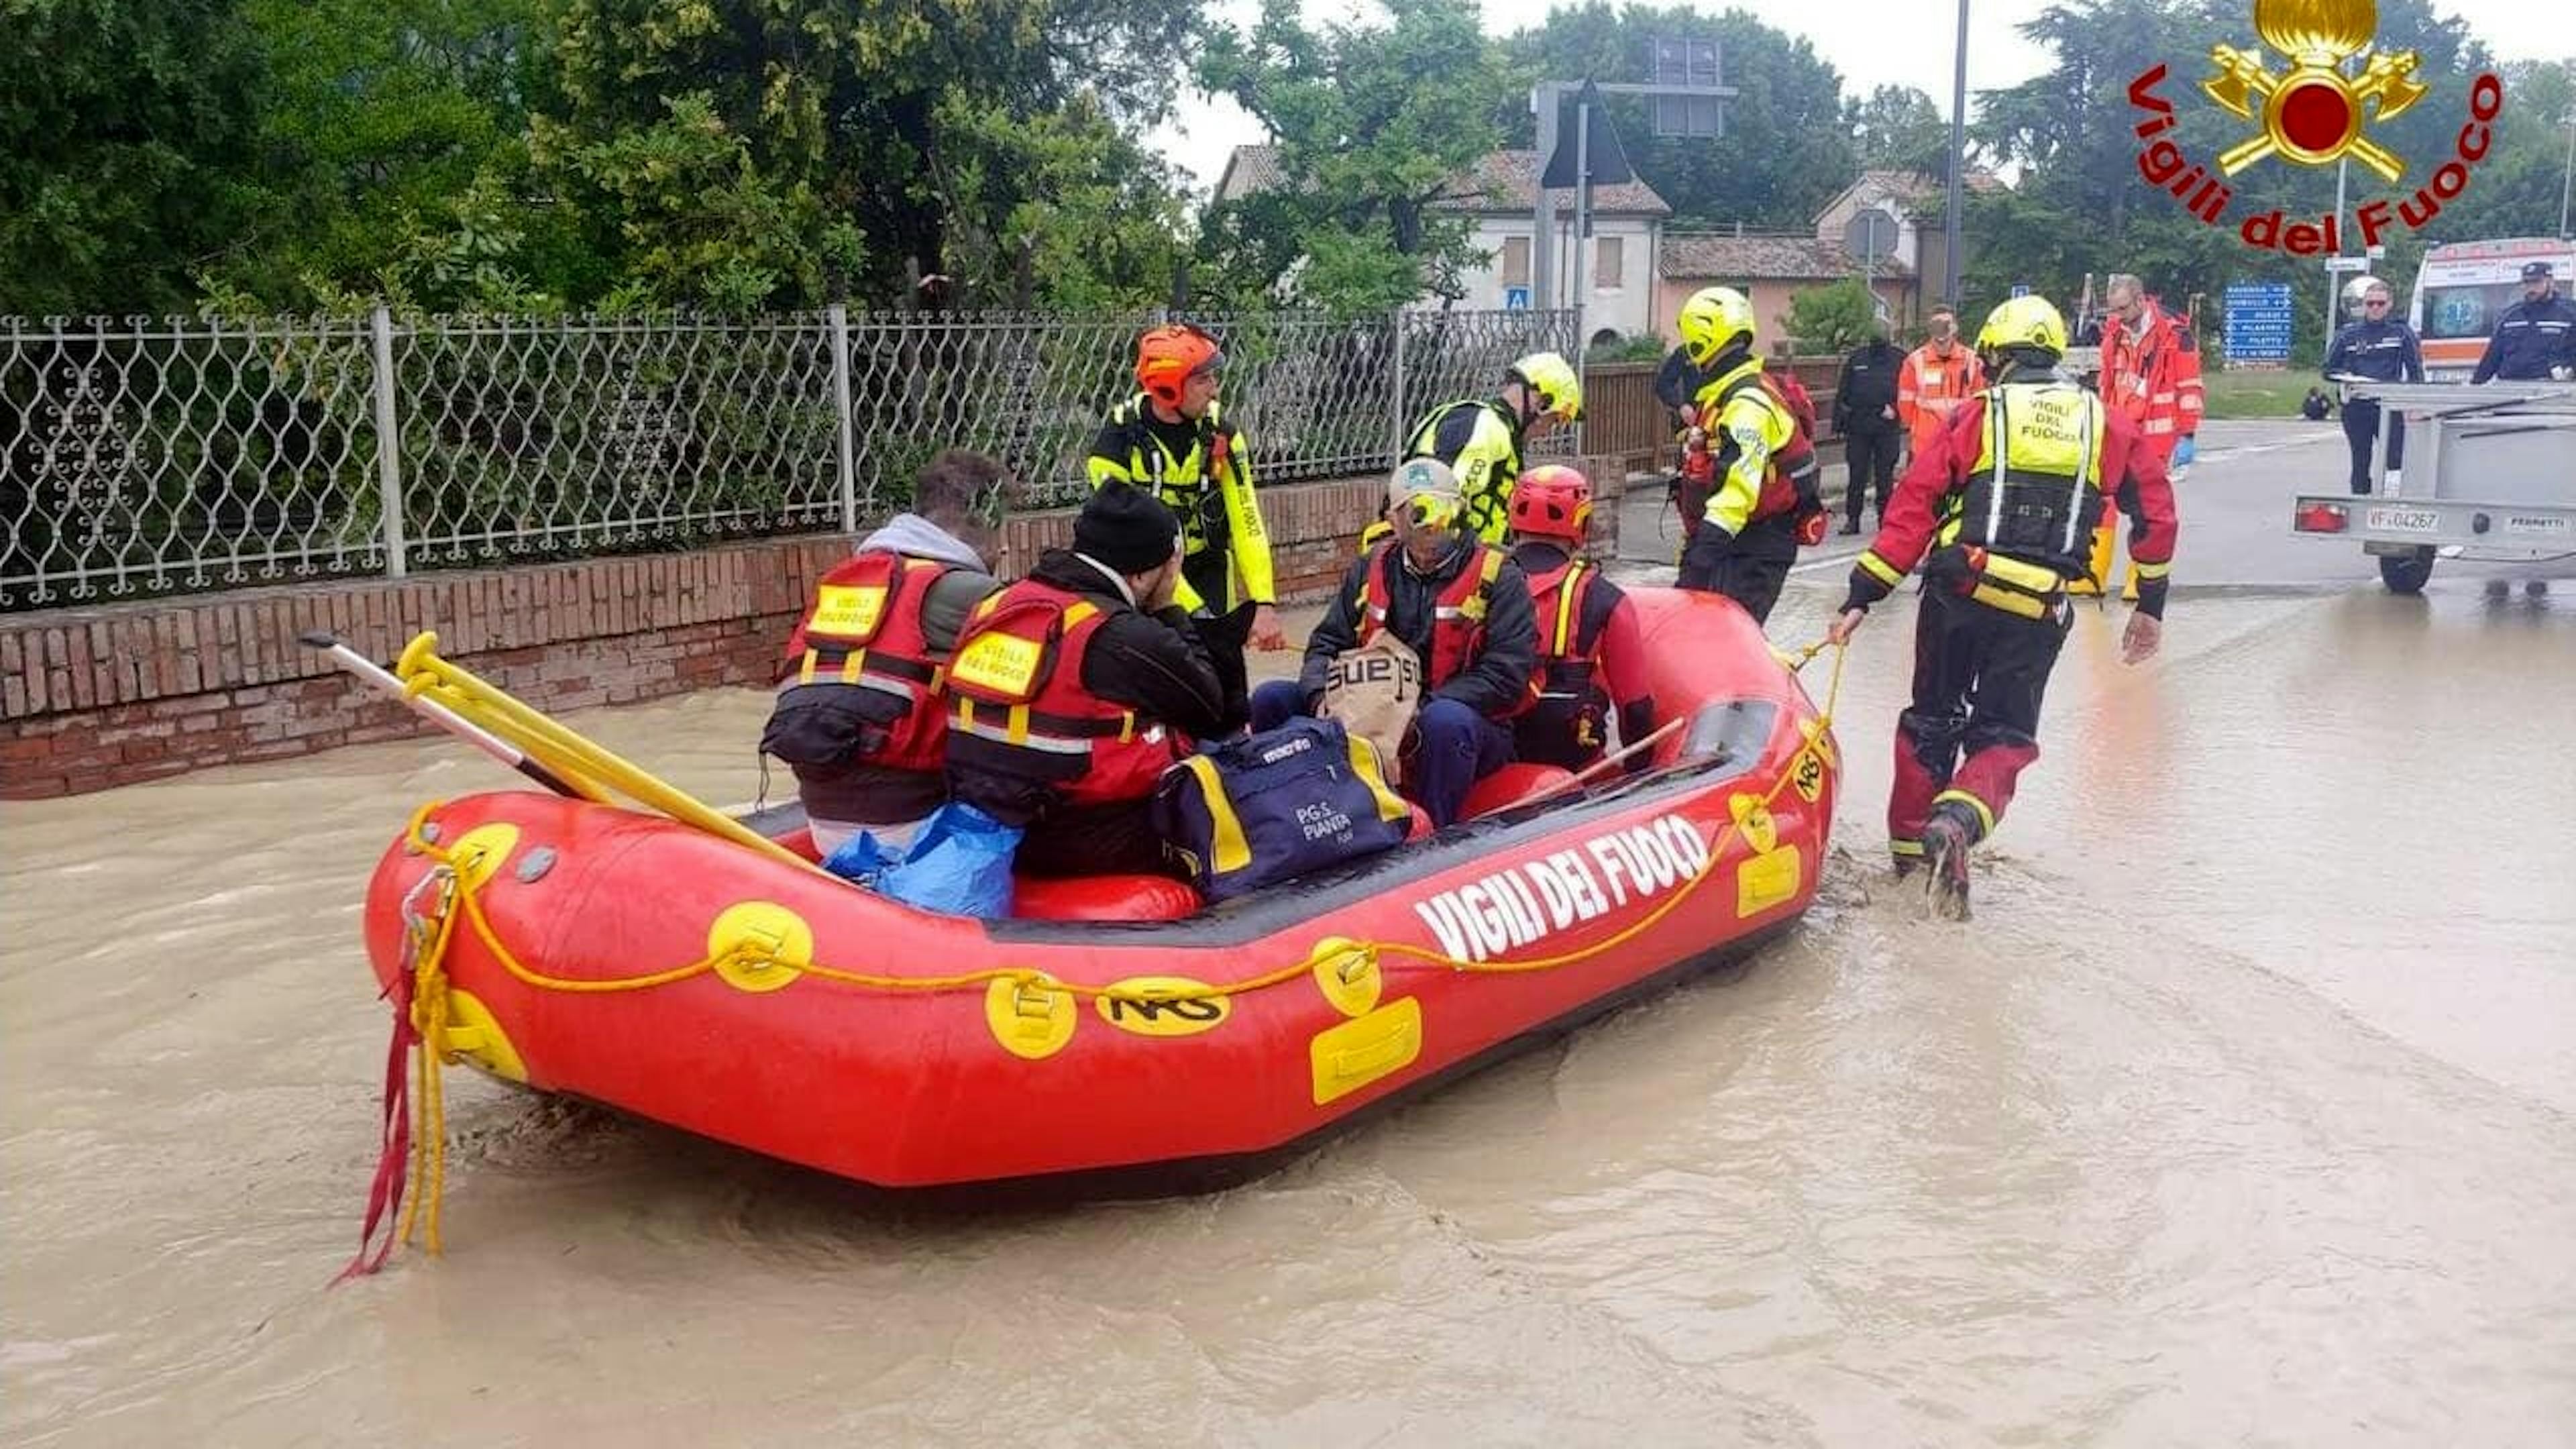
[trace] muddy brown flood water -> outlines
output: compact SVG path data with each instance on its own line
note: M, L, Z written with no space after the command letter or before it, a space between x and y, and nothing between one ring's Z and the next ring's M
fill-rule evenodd
M1878 819L1911 608L1884 609L1854 647L1838 730L1849 768L1825 899L1798 932L1739 969L1649 1000L1211 1197L948 1218L664 1130L450 1074L449 1251L338 1289L372 1167L386 1024L357 940L363 882L414 803L513 783L486 761L442 740L357 749L0 812L0 1418L13 1445L1142 1444L2571 1444L2576 1431L2576 606L2440 591L2417 602L2370 593L2187 600L2154 667L2115 664L2116 615L2081 619L2050 697L2045 749L1987 862L1973 928L1933 922L1883 875ZM748 799L763 697L739 690L574 719L707 799ZM1778 639L1812 637L1831 591L1800 587L1772 623Z

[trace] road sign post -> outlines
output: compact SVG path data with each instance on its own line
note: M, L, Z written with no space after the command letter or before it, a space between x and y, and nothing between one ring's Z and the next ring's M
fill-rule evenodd
M1897 245L1898 225L1894 218L1883 210L1874 207L1856 213L1846 225L1844 239L1847 252L1857 255L1862 262L1864 287L1870 303L1874 320L1882 315L1882 308L1874 287L1876 262L1880 259L1892 255Z
M1615 167L1607 166L1600 155L1558 157L1566 148L1559 116L1566 101L1582 92L1593 113L1578 120L1577 146L1588 151L1594 141L1613 139L1601 96L1632 95L1653 98L1657 136L1715 140L1724 136L1724 104L1739 93L1723 83L1720 45L1717 41L1655 37L1648 44L1656 82L1608 84L1542 80L1530 92L1530 106L1536 120L1540 174L1536 181L1532 239L1533 303L1552 310L1562 305L1556 264L1551 174L1565 175L1573 168L1572 183L1579 186L1587 170L1594 185L1627 180L1631 175L1622 152ZM1578 301L1586 291L1578 264L1572 285Z

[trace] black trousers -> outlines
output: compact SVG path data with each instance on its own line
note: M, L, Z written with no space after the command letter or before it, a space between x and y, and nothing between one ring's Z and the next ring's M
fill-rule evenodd
M1759 623L1764 623L1778 600L1798 546L1781 520L1768 519L1749 524L1742 534L1729 539L1713 527L1703 527L1683 555L1677 582L1680 588L1714 592L1732 598Z
M2050 616L2032 620L1939 589L1925 589L1919 601L1911 705L1899 715L1889 816L1891 839L1902 845L1919 839L1925 817L1936 802L1958 798L1976 816L1979 835L1990 833L2009 805L2019 772L2038 757L2036 733L2045 688L2073 618L2062 602Z
M1884 522L1904 433L1896 429L1881 431L1855 431L1844 434L1847 477L1845 506L1847 521L1857 527L1873 484L1878 514Z
M1159 874L1188 879L1188 871L1154 827L1149 798L1081 808L1060 808L1027 827L1013 859L1016 873L1032 877L1053 878L1122 873Z
M1257 605L1247 602L1230 611L1193 618L1193 627L1207 648L1226 700L1228 730L1239 727L1248 720L1248 668L1245 652ZM1211 548L1185 558L1183 573L1211 612L1223 608L1228 594L1229 556L1224 550Z
M2358 496L2371 493L2372 454L2381 419L2381 405L2374 400L2353 400L2345 405L2341 420L2351 454L2350 491ZM2404 446L2404 424L2402 414L2390 417L2390 433L2387 464L2390 469L2401 469Z

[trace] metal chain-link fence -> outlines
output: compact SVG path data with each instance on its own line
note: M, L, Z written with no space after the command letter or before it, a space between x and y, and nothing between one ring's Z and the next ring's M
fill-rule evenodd
M1085 491L1081 461L1107 409L1131 392L1134 337L1164 315L852 314L834 310L747 318L285 318L254 321L0 319L0 608L12 611L342 575L675 548L723 538L854 528L903 506L917 469L942 447L969 446L1001 457L1025 483L1024 507L1074 502ZM1439 402L1493 393L1513 358L1540 349L1576 356L1571 312L1409 312L1344 321L1288 313L1189 316L1223 342L1227 416L1245 431L1259 482L1343 476L1389 467L1413 420ZM1565 456L1577 441L1561 431L1532 446L1533 455Z

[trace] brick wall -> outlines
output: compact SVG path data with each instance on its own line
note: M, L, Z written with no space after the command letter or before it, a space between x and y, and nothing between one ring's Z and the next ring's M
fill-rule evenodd
M647 699L718 685L760 683L813 578L846 548L837 538L765 541L692 553L345 582L13 617L0 625L0 798L27 798L76 793L222 764L266 760L430 730L399 704L374 695L296 637L325 628L365 655L387 663L416 632L436 630L441 653L549 711Z
M79 793L225 764L266 760L425 733L435 728L370 692L296 637L325 628L368 657L388 663L418 631L436 630L441 653L540 709L556 711L658 698L715 686L768 684L775 655L819 574L847 553L848 540L830 536L752 542L686 553L327 583L0 618L0 798L25 799ZM1351 560L1351 541L1382 498L1383 482L1374 478L1263 489L1281 597L1301 601L1328 592ZM1059 510L1010 520L1008 567L1024 568L1042 548L1069 542L1073 513ZM1615 493L1615 468L1594 471ZM1615 529L1615 506L1595 511Z

